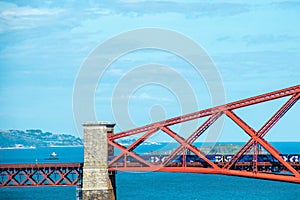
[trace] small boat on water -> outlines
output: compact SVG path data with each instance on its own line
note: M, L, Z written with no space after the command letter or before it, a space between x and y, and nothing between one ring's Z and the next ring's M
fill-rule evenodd
M56 152L52 152L49 156L49 157L45 159L47 160L58 160L58 158Z
M52 157L57 157L57 156L56 152L53 152L49 155Z

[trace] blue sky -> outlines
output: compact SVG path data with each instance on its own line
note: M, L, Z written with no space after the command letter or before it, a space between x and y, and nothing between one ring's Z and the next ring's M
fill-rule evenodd
M299 1L253 1L245 3L244 1L152 1L142 0L106 1L45 1L0 1L0 103L0 129L27 129L36 128L57 133L70 133L79 136L73 118L72 99L74 85L82 63L97 46L112 37L124 32L139 28L154 27L176 31L192 39L204 48L214 62L220 74L228 102L299 84L300 76L300 38L299 13L300 5ZM118 111L112 111L112 92L124 74L143 64L156 63L170 66L186 80L194 92L199 110L212 106L210 95L202 77L195 74L192 67L185 61L167 52L145 50L125 55L111 65L99 82L95 97L95 111L99 121L116 121L114 115L118 115ZM176 96L166 88L152 84L137 89L132 95L127 109L135 125L143 125L150 122L191 112L195 109L182 111ZM270 134L270 140L300 140L300 135L296 130L295 124L299 123L299 118L296 112L300 107L297 103L282 121ZM258 128L276 109L283 101L244 109L237 112L254 127ZM225 121L223 140L245 140L244 133L232 134L235 130L229 122ZM117 126L117 130L123 129Z

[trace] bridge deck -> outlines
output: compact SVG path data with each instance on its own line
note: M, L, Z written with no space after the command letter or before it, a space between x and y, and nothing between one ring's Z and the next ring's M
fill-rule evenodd
M0 187L30 186L75 186L81 184L82 170L82 163L54 163L50 164L0 164Z
M113 148L119 149L120 153L109 161L109 170L114 171L146 171L185 172L219 174L259 178L300 183L300 178L299 155L289 158L285 157L264 138L266 135L275 125L300 98L300 85L256 96L230 103L184 115L114 134L111 131L108 135L108 148L112 150L110 155L114 155ZM82 172L82 163L74 163L72 164L32 164L0 165L0 187L25 186L51 186L76 185L81 184ZM207 155L194 145L195 141L204 134L207 129L218 120L222 116L227 117L242 129L250 138L239 151L228 160L223 160L220 162L210 159ZM150 137L158 131L173 138L180 145L174 151L163 160L157 162L153 162L146 157L138 155L134 150ZM241 108L277 99L285 97L289 97L287 101L268 119L260 129L256 130L249 125L233 111ZM205 117L209 117L203 124L186 139L182 137L172 129L173 125L193 120L197 120ZM129 146L124 146L116 140L138 134L143 134ZM259 148L262 148L271 155L274 160L261 161ZM185 154L189 151L197 157L193 162L188 161L188 155ZM241 161L251 152L253 155L253 160L246 162ZM182 155L182 160L176 160L178 155ZM295 159L293 162L291 158Z
M215 169L204 163L198 162L189 162L185 163L179 162L174 162L170 163L166 166L162 166L162 162L151 163L151 166L145 166L145 164L138 162L127 162L124 166L124 162L119 162L112 166L108 167L110 171L141 171L164 172L184 172L191 173L214 174L220 174L240 176L250 177L292 182L296 183L300 183L300 179L293 176L284 166L279 163L262 162L258 162L258 172L253 172L253 162L238 162L231 170L223 169L227 162L221 162L215 163L220 169ZM76 186L81 184L83 163L52 163L48 164L0 164L0 187L41 186ZM300 162L287 162L292 166L300 173Z

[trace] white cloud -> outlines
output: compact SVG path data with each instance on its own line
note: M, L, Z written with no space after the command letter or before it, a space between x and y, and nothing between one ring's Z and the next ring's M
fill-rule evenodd
M158 97L152 96L147 93L142 93L139 95L135 95L130 98L140 100L144 100L159 101L170 102L172 101L168 98L164 97Z
M0 25L0 33L11 30L18 30L32 28L36 27L44 23L43 20L58 14L62 12L62 9L46 9L27 7L29 6L23 7L17 7L16 5L12 4L5 4L5 6L1 7L0 10L0 18L3 22L5 22Z
M112 14L112 10L108 9L100 8L89 8L85 10L88 14L104 15L108 15Z
M168 102L172 102L171 99L165 97L149 95L150 94L143 92L145 93L143 93L136 95L123 95L113 96L113 99L116 101L132 100L145 101L151 101ZM96 100L99 101L111 101L112 99L111 97L96 95Z
M30 8L14 8L16 9L6 10L1 12L1 17L7 18L8 17L14 17L31 16L50 15L54 14L55 13L45 10Z

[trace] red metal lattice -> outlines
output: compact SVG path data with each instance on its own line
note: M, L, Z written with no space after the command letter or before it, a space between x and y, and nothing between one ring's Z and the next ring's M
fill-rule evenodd
M119 133L108 135L108 144L118 149L122 152L109 161L109 170L114 171L149 171L172 172L187 172L198 173L219 174L240 176L300 183L300 165L299 161L293 161L286 159L269 143L263 138L269 131L300 98L300 85L246 99L219 106L166 120ZM82 170L82 163L58 163L56 164L18 164L0 165L0 187L29 186L73 186L81 184ZM214 162L207 158L206 154L192 144L222 115L226 115L251 137L240 150L228 160L221 162ZM181 145L160 162L150 162L139 155L134 150L151 136L160 130L173 138ZM244 107L289 96L290 97L270 119L257 131L256 131L238 116L234 112L234 110ZM194 132L186 139L182 137L172 130L170 126L184 122L201 118L208 117L206 121ZM262 162L257 159L259 152L256 146L261 146L267 151L278 161L277 166L279 170L272 174L274 165L269 162ZM130 145L126 148L115 140L142 133L145 133ZM201 163L189 163L186 159L186 153L188 150L204 161ZM250 162L238 162L240 158L250 152L253 149L253 160ZM182 162L171 162L177 155L182 155ZM132 162L129 158L136 160Z
M153 171L176 172L187 172L202 173L232 175L259 178L300 183L300 168L299 162L291 162L283 158L279 151L275 148L263 138L269 131L300 98L300 85L268 93L204 110L166 120L108 136L108 143L114 147L119 149L121 153L115 157L109 162L110 170L139 171ZM192 144L222 115L226 115L251 137L240 150L229 160L225 162L213 162L206 157L206 154ZM161 162L154 163L148 161L134 151L134 150L157 131L161 131L175 139L181 145L176 149ZM245 107L281 98L290 97L270 119L257 131L252 128L235 113L234 110ZM186 139L185 139L172 130L170 126L184 122L201 118L209 117L201 126ZM259 153L257 146L262 147L273 157L279 162L276 165L281 173L273 173L274 164L266 162L258 161L257 157ZM143 135L127 147L120 144L115 140L134 135L144 133ZM205 162L200 163L195 163L191 164L186 161L186 151L189 150ZM239 158L253 150L253 161L246 163L238 162ZM181 163L170 162L178 155L182 156Z
M55 164L0 164L0 187L5 187L28 186L75 186L81 184L82 168L82 163L57 163Z

